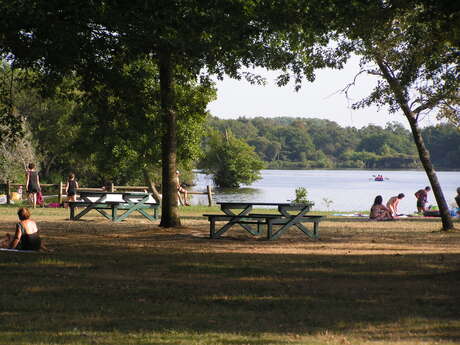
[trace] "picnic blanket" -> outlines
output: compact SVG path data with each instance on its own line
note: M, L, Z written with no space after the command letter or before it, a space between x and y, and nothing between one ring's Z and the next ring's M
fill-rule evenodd
M369 216L364 214L358 213L354 213L350 214L344 213L335 213L337 214L332 214L332 216L349 217L367 217Z
M27 250L10 249L8 248L0 248L0 251L10 252L14 252L29 253L35 253L39 251Z

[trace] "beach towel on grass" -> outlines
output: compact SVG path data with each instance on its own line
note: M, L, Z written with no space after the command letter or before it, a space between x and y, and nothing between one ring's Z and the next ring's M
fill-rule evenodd
M0 251L11 252L29 253L35 253L39 251L29 250L22 250L14 249L4 248L0 248Z
M359 213L348 214L342 213L335 213L337 214L332 214L332 216L349 217L368 217L368 215L366 215Z

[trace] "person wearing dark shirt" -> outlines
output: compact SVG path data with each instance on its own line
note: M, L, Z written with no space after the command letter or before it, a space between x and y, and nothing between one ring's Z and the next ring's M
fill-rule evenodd
M77 188L79 187L78 184L78 183L75 179L75 175L74 173L70 173L69 176L66 187L66 193L68 200L66 201L72 201L72 202L76 201Z
M23 250L38 250L42 248L42 242L39 233L37 225L34 221L30 219L30 213L29 209L25 208L19 208L17 213L18 215L19 221L16 225L16 230L13 238L10 234L6 234L6 238L0 245L4 248Z
M427 186L423 189L418 190L415 194L415 196L417 199L417 211L421 213L423 213L426 209L426 205L428 196L428 192L432 190L431 189L429 186Z
M39 177L38 173L35 169L35 165L34 163L30 163L27 170L26 171L26 190L28 194L28 198L31 202L33 206L33 208L35 208L37 203L37 194L41 191L40 186Z

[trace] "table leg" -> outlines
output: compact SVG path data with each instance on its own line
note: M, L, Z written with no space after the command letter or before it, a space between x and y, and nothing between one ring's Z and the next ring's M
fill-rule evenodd
M231 226L236 225L238 225L248 232L253 235L258 235L261 231L259 227L260 224L257 224L257 230L254 230L252 226L248 224L243 224L239 223L239 219L233 219L235 220L231 220L226 224L217 232L219 236L228 230ZM251 204L244 206L244 208L238 213L233 212L232 208L227 206L224 204L222 204L221 209L226 215L233 216L242 216L247 215L251 212L252 208L253 208Z
M94 209L94 207L93 205L89 205L80 212L79 213L75 215L74 213L72 221L73 220L77 220L81 218L93 209Z
M112 204L112 221L116 221L117 219L117 214L118 204Z
M114 221L119 222L125 219L132 213L136 211L142 214L143 216L152 221L156 219L156 215L157 210L153 207L148 207L154 209L154 214L155 215L151 216L142 208L147 204L145 204L149 198L149 196L147 196L143 198L143 199L136 202L131 201L128 197L124 198L125 202L129 205L129 208L121 215L116 218L114 218Z
M210 219L210 238L214 239L218 237L215 236L215 221L214 219Z
M289 211L291 207L279 207L279 212L285 217L291 219L287 223L283 225L275 232L270 229L269 239L275 239L282 235L287 229L294 225L298 228L309 237L316 240L317 226L318 228L317 222L314 222L314 226L313 233L308 230L302 223L302 217L309 211L309 207L304 207L299 210L297 214L291 214Z

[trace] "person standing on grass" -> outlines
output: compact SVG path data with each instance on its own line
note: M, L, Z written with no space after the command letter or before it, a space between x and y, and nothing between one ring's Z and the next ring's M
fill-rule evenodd
M426 206L428 198L428 192L432 191L430 190L432 189L428 186L427 186L423 189L418 190L415 194L415 196L417 199L417 211L420 213L424 213L422 212L426 211Z
M67 183L66 188L67 201L74 202L76 201L77 188L79 188L78 183L75 179L75 174L70 172Z
M28 168L26 171L26 190L28 194L28 198L31 202L33 206L33 208L35 208L37 203L37 195L39 191L40 193L40 185L38 172L35 169L35 164L33 163L29 163Z
M457 196L455 198L456 203L457 203L458 208L460 208L460 187L458 187L457 190Z
M401 199L405 197L406 196L402 193L401 193L396 196L391 197L388 201L386 205L387 207L390 211L393 217L398 215L398 206Z

